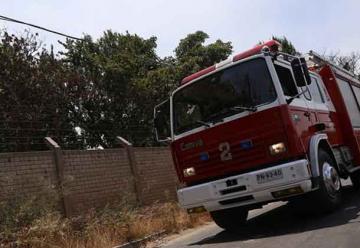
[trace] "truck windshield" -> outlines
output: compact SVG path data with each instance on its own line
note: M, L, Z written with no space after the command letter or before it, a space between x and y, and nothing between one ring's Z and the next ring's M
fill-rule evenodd
M210 75L183 88L174 94L173 99L174 134L179 134L200 126L221 121L226 117L245 111L256 111L256 106L263 105L272 102L276 99L276 93L265 60L261 58L257 58L236 65Z

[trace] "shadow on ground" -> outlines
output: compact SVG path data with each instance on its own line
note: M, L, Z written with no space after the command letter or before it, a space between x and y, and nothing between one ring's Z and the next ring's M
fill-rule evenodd
M277 236L295 233L299 233L313 230L347 224L356 222L360 222L360 220L355 220L360 214L360 193L353 190L351 186L343 187L343 203L339 209L331 214L307 216L295 214L293 208L288 205L284 205L257 216L249 220L245 226L240 230L236 232L230 232L222 231L215 235L204 239L191 245L213 244L220 243L238 241L242 241L261 238Z

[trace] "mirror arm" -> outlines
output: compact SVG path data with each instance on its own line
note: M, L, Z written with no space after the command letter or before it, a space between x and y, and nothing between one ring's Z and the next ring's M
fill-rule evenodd
M288 105L292 103L292 102L295 98L297 96L293 96L295 97L292 97L288 99L286 99L286 102Z
M161 140L157 140L158 142L168 144L166 145L170 145L172 140L170 137L165 138L167 139Z
M307 92L309 92L309 90L307 86L306 89L299 93L294 96L290 97L292 98L286 99L287 104L289 104L296 98L306 93Z

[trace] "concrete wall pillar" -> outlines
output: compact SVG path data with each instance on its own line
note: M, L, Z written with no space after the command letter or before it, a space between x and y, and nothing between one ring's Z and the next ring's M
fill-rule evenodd
M45 141L46 145L53 151L54 160L56 168L56 172L58 185L58 190L62 206L64 216L67 217L71 216L70 208L71 210L69 200L67 196L64 192L64 163L62 151L61 147L50 137L45 137L44 141Z
M124 137L117 136L116 139L119 144L126 149L127 154L129 162L130 169L134 179L134 186L136 194L136 199L138 203L138 204L142 205L142 198L141 185L140 176L137 164L135 157L133 146L130 142L123 138Z

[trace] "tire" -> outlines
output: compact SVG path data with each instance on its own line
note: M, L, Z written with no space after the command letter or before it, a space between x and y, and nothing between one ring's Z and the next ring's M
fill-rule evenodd
M233 208L222 210L221 210L210 212L210 214L215 223L220 227L228 231L232 231L237 230L244 224L245 224L248 216L248 209L247 209L239 207L237 208Z
M360 172L358 171L355 172L350 175L350 176L353 186L354 189L356 190L360 190Z
M319 168L320 173L319 188L317 191L313 192L311 199L312 204L310 205L314 208L316 208L315 212L325 212L325 213L334 211L340 204L342 200L341 183L340 177L336 168L335 162L328 153L320 149L318 154Z

